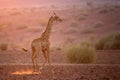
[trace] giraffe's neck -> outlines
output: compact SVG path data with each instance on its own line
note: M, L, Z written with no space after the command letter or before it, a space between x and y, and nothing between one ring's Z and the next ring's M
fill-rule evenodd
M53 20L53 16L52 18L51 16L49 20L46 28L42 35L43 38L48 39L49 39L52 27Z

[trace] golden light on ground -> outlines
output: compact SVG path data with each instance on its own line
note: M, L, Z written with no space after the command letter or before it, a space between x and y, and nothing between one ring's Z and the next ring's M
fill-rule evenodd
M37 74L41 74L38 72L34 72L31 70L22 70L18 71L12 72L12 75L26 75Z

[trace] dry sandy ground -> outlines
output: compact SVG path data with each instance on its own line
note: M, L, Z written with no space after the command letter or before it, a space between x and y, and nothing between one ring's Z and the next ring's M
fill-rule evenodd
M31 60L31 53L30 51L26 53L22 51L0 51L0 63L3 64L9 63L10 64L14 64L12 63L17 64L27 64L25 63L30 64L32 63ZM97 58L96 63L97 64L120 64L120 50L102 50L100 51L96 51ZM64 50L54 50L50 52L50 58L52 63L57 63L62 64L67 63L64 52L62 51ZM40 63L44 61L43 56L43 54L40 54L38 61Z
M41 74L26 74L24 73L20 74L16 73L15 75L16 70L18 72L22 72L22 71L26 72L31 71L32 67L31 65L1 65L0 68L0 80L119 80L120 78L120 65L103 65L105 64L97 65L98 64L92 65L84 65L86 64L82 65L68 64L64 64L58 65L56 64L52 66L53 70L54 70L54 74L52 76L52 74L49 69L47 65L44 70L41 70Z
M68 64L65 59L63 52L58 50L59 51L51 51L51 55L52 69L54 70L54 74L52 75L48 66L47 66L42 70L41 71L42 74L33 74L32 71L31 58L30 60L31 55L30 52L26 53L19 51L1 51L0 54L0 80L119 80L120 76L119 77L120 71L120 52L119 50L113 51L114 50L104 51L97 51L97 59L96 64L79 64L81 65L75 64ZM43 62L42 54L38 61L41 65L42 60Z
M16 49L21 49L22 47L29 48L30 46L31 41L35 38L40 37L41 33L45 30L47 22L49 18L52 14L51 10L41 10L38 8L31 8L25 9L27 8L19 9L16 8L12 9L1 9L0 12L0 42L3 43L7 43L8 45L8 49L9 49L14 51L0 51L0 80L119 80L120 78L119 73L120 75L120 51L97 51L97 59L96 64L92 64L90 65L86 64L82 65L71 64L67 64L64 56L63 51L59 50L55 51L51 51L51 63L57 63L53 65L53 69L56 73L52 76L48 68L46 67L43 71L42 69L42 74L36 75L31 74L27 75L23 74L24 75L17 75L11 74L17 71L22 71L27 72L31 71L32 67L31 65L27 65L27 64L31 64L31 52L26 53L21 51L17 51ZM79 43L82 41L87 40L87 42L92 35L96 41L97 40L104 36L109 34L113 32L120 31L120 6L112 6L110 7L104 7L98 8L92 11L91 11L84 9L71 9L55 10L56 13L63 19L63 23L55 23L53 26L53 31L52 31L50 40L52 45L59 48L61 46L68 45L72 43ZM41 54L41 58L39 58L39 63L43 62L42 56ZM98 24L98 26L95 25Z

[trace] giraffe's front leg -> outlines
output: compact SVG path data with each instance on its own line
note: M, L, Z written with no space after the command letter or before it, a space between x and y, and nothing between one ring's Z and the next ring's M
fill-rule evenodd
M40 70L42 70L44 67L47 61L47 59L46 50L42 49L42 52L44 56L44 61L42 65L41 66Z
M54 72L51 66L50 58L49 53L50 55L49 51L50 51L48 47L47 52L47 60L49 64L50 69L52 74L54 74Z

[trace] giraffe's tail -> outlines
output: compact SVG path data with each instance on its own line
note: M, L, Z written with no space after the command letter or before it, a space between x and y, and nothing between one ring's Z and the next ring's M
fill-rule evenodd
M24 48L21 49L25 52L28 52L28 50Z

